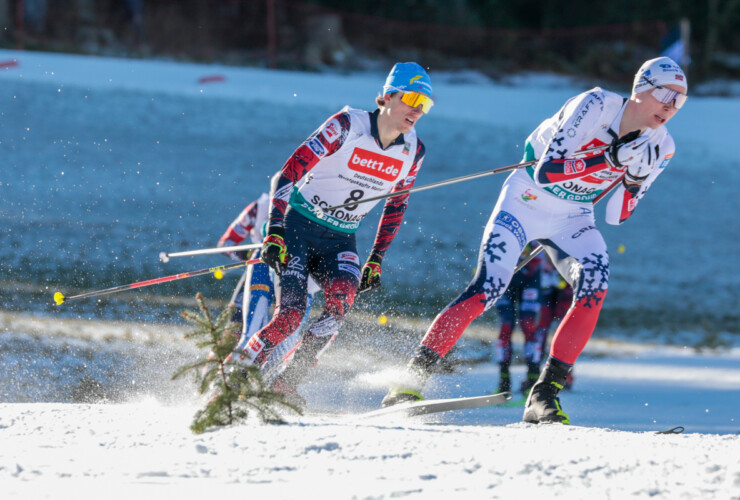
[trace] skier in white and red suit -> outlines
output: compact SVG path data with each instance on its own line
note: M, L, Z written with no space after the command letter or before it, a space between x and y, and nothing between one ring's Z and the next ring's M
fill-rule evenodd
M261 365L270 357L276 347L298 327L306 307L307 283L310 274L324 290L325 307L321 315L308 329L292 363L276 382L274 388L289 395L296 395L295 388L336 336L345 316L352 306L356 294L379 286L383 257L401 225L408 200L408 193L387 198L371 252L363 267L357 252L355 232L377 202L357 203L333 211L331 207L391 193L412 187L424 159L425 147L417 137L415 127L419 120L433 105L431 81L426 71L417 63L397 63L392 69L376 102L379 108L372 112L346 107L326 121L299 147L283 166L273 194L266 238L263 243L261 259L280 274L281 292L278 310L271 321L251 338L241 357L245 363Z
M619 225L632 215L638 202L667 165L675 150L674 142L665 125L686 101L687 81L682 69L668 57L662 57L645 62L636 74L631 95L628 99L597 87L568 100L556 114L542 122L526 139L524 161L537 160L533 166L513 172L506 180L483 235L476 274L469 286L436 317L423 339L415 357L409 363L406 377L390 390L382 402L384 406L421 398L420 392L432 366L449 351L472 321L495 303L507 287L520 254L527 243L535 240L544 245L549 257L574 289L574 302L555 333L548 359L526 402L523 421L569 423L568 417L562 410L557 396L571 369L593 332L607 291L609 261L605 241L596 226L592 200L605 190L616 184L607 204L606 222ZM604 151L579 159L578 151L608 145Z

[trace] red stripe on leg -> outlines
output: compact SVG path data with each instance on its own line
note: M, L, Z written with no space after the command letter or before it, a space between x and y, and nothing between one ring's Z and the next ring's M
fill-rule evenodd
M568 312L558 328L553 338L550 354L557 359L568 364L574 364L576 360L585 347L595 328L606 292L595 292L589 306L585 306L586 300L578 301ZM598 300L593 300L594 296Z
M507 345L511 342L511 338L513 331L513 325L504 321L501 325L499 334L498 341L500 345Z
M536 318L536 314L532 313L523 313L520 318L520 327L526 341L534 341L535 337L535 333L537 328Z
M273 318L261 331L257 333L262 339L266 340L273 346L277 345L283 341L294 332L299 326L305 312L294 308L286 308L285 310L277 309Z
M474 295L474 296L447 308L437 316L424 337L421 344L437 353L440 357L444 357L461 336L470 323L484 312L484 293Z
M341 320L352 307L355 297L358 285L356 281L348 279L340 278L329 282L324 291L325 301L325 311Z

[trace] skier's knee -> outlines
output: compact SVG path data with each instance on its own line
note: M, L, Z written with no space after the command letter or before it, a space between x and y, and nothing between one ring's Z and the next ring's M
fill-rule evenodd
M278 344L297 330L301 322L303 315L303 311L298 308L289 307L287 308L279 308L275 313L273 318L264 329L264 336L274 344Z
M600 308L608 289L609 271L609 263L607 254L592 254L581 261L581 267L578 278L574 284L574 296L573 307L577 304L584 305L588 307L592 307L596 306Z
M335 279L326 288L324 293L325 297L325 313L335 317L341 320L352 307L356 293L357 285L354 281L345 279Z

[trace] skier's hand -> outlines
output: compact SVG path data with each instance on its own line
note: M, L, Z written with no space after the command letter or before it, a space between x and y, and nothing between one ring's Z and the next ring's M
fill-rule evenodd
M649 142L646 142L646 147L639 152L634 159L629 162L625 174L625 182L639 185L648 177L657 159L657 155Z
M279 275L287 261L287 248L284 241L284 232L282 228L271 228L268 235L263 241L260 260L276 271Z
M649 146L648 141L648 137L644 135L640 136L640 131L636 130L627 134L621 138L617 139L611 143L607 150L604 152L604 156L611 165L615 167L623 167L633 162L636 158L640 157Z
M253 251L247 250L238 250L240 251L230 252L226 253L226 256L233 260L240 261L244 261L248 260L252 252ZM232 245L220 245L219 243L219 247L228 246L234 246Z
M245 240L234 230L233 226L229 226L229 227L219 240L217 246L219 248L240 245ZM247 260L249 253L248 249L235 252L229 252L225 254L233 260Z
M374 289L381 285L381 275L382 271L381 266L381 259L379 259L375 256L371 255L363 267L360 284L358 290L359 293L363 293Z
M241 250L234 252L226 252L225 255L233 260L240 261L244 261L248 259L250 252L249 250ZM220 241L217 246L219 248L231 246L235 245L232 243L223 244Z

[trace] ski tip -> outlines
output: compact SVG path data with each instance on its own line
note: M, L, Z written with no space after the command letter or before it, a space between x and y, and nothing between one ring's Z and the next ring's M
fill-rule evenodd
M495 393L491 395L494 396L499 396L505 398L506 401L508 401L512 400L514 396L513 393L506 391L507 392Z
M685 428L682 426L678 426L665 430L657 431L656 434L680 434L684 432Z

